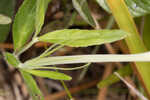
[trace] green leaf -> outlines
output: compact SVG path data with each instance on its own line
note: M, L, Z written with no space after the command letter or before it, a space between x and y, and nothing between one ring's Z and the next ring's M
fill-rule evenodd
M63 29L65 30L60 30L52 32L50 32L40 37L39 38L40 42L41 41L60 44L62 45L65 45L73 47L83 47L95 45L98 45L106 43L110 43L115 41L120 40L126 37L127 35L127 33L121 30L87 30L71 29Z
M22 4L17 13L15 17L14 23L13 26L13 35L14 47L15 51L18 50L23 47L26 42L30 39L30 37L34 31L35 24L35 20L36 6L36 1L38 0L24 0L23 4Z
M14 9L15 5L14 7L15 1L16 0L0 0L0 14L10 17L6 19L8 19L7 22L8 23L12 22L10 20L10 18L12 18L14 11ZM0 42L4 42L6 39L10 30L10 24L6 24L8 25L0 25Z
M92 16L91 15L89 8L88 9L88 4L86 0L72 0L74 7L79 13L84 20L92 26L95 27L96 25L94 20Z
M97 84L98 88L102 88L108 86L117 82L121 80L115 75L113 74L109 76L105 79L101 81ZM132 70L130 66L128 65L126 66L125 66L116 71L118 73L122 76L124 77L131 74L132 72Z
M40 77L53 79L56 80L71 80L72 78L70 76L66 75L63 73L58 72L54 71L38 70L24 70L27 72Z
M16 68L18 68L18 66L20 62L14 55L8 52L7 52L5 53L4 54L5 58L7 62L11 65Z
M39 88L36 83L36 82L30 74L25 71L21 70L20 69L21 74L23 77L28 89L29 94L32 96L32 100L44 100L44 98Z
M42 26L44 23L45 13L48 6L48 3L52 0L37 0L36 5L36 17L35 26L36 30L35 34L37 35L40 31Z
M149 28L150 24L150 15L146 15L148 16L145 16L144 23L143 36L143 40L147 48L150 50L150 38L149 40L150 34L150 26Z
M145 15L150 13L150 6L149 8L150 4L150 1L148 0L124 0L124 1L128 7L129 10L134 17L137 17ZM96 0L101 7L105 10L110 13L111 12L106 2L106 0Z
M7 24L11 23L11 19L7 16L0 14L0 24Z

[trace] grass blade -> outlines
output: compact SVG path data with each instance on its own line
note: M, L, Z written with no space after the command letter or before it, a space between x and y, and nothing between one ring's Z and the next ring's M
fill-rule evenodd
M146 52L147 50L144 45L143 41L142 41L136 28L136 26L131 15L130 14L128 9L124 1L125 0L107 0L107 3L111 10L113 15L114 15L116 21L120 28L121 29L126 31L130 33L131 34L127 36L126 39L125 39L129 49L131 53L137 53ZM149 78L150 68L150 63L144 63L136 62L136 67L134 68L137 72L139 74L137 74L139 78L143 84L143 87L144 85L146 91L150 98L150 84L149 86L150 82Z
M149 51L150 49L150 41L149 36L150 38L150 32L149 34L150 30L150 27L149 29L150 23L150 15L146 15L148 16L145 16L144 23L144 27L142 35L143 33L143 40L145 44L148 49Z

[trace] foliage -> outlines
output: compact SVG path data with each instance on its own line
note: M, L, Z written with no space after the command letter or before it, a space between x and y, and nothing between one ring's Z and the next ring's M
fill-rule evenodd
M70 29L64 29L46 33L43 35L38 36L41 31L42 27L44 23L45 15L48 5L52 0L24 0L15 17L13 25L13 35L14 53L10 53L6 52L4 53L5 59L10 65L16 68L20 71L29 90L30 94L34 100L44 100L43 96L36 83L36 82L32 76L33 75L45 78L48 78L56 80L71 80L71 77L63 73L56 71L50 71L44 69L49 69L68 70L67 68L52 67L53 65L60 64L83 63L94 62L112 62L116 61L121 62L134 61L138 61L135 68L138 72L138 76L141 77L148 92L149 95L150 91L149 83L150 83L148 75L150 70L147 66L149 66L149 63L141 63L141 61L150 61L149 57L149 53L130 55L108 55L110 54L102 55L85 55L73 56L51 57L46 57L58 49L64 46L77 47L84 47L96 45L101 45L107 43L111 43L120 40L125 39L128 46L132 54L133 53L139 53L147 51L143 41L141 40L131 15L130 16L130 12L135 17L142 16L150 12L149 4L150 6L150 1L146 0L125 0L125 2L122 0L117 0L112 2L112 0L97 0L98 4L104 8L108 12L113 14L120 29L110 30L111 29L92 30ZM20 61L20 55L28 49L35 43L39 41L53 43L55 44L50 47L43 53L39 56L28 60L24 62L24 63ZM91 13L88 7L88 4L86 0L72 0L73 5L78 12L85 21L94 28L98 27L97 26L97 21L93 18ZM119 79L112 75L103 81L98 84L99 87L106 86L118 81ZM131 68L128 66L123 68L117 71L120 75L125 76L131 74ZM7 17L4 15L0 15L0 24L9 24L11 20L10 19L11 16ZM145 27L150 24L146 22L144 30L144 40L146 35L147 35L149 30ZM69 70L73 70L83 68L87 66L88 64L81 67L75 68L70 68ZM0 29L0 31L4 29ZM145 43L149 44L148 42Z
M44 0L25 0L22 5L19 9L15 17L14 23L13 26L13 30L14 50L15 50L14 54L9 53L5 53L5 57L9 64L19 69L25 81L34 100L39 100L43 99L42 95L36 84L36 83L30 74L46 78L48 78L60 80L69 80L72 78L69 76L65 75L65 74L54 71L37 70L26 68L24 68L22 63L21 62L18 58L18 56L26 50L36 42L38 41L42 41L54 43L58 44L71 46L75 47L79 47L95 45L113 42L124 38L127 36L127 33L123 31L119 30L90 30L68 29L51 32L39 37L36 37L39 33L44 22L44 17L46 10L47 7L50 0L42 1ZM30 38L34 31L35 31L35 33L33 37L31 42L26 45L25 45ZM87 8L85 6L83 9ZM85 15L86 16L87 12Z
M123 31L119 30L87 30L71 29L66 29L62 30L58 30L53 32L47 33L44 35L39 37L39 41L41 41L53 43L64 45L66 45L72 47L85 47L93 45L98 45L106 43L110 43L124 38L127 36L127 33Z

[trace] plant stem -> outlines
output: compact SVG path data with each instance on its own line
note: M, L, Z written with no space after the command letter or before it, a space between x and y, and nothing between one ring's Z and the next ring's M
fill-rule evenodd
M65 46L63 45L59 45L59 46L46 53L41 57L45 57L50 55L59 49Z
M31 42L27 44L28 45L24 47L16 54L15 54L17 57L27 50L28 49L35 43L38 42L38 38L33 38Z
M54 44L51 46L42 53L38 58L41 58L46 56L48 52L54 48L54 47L58 45L56 44Z
M69 90L64 82L64 81L61 80L61 82L67 94L70 99L71 100L73 100L73 98Z
M70 99L71 100L73 100L73 98L70 91L69 90L67 86L63 80L60 80L60 81L64 88L67 94ZM57 72L59 71L57 70L56 70Z
M76 70L84 68L88 66L90 64L85 64L85 65L77 67L71 68L64 68L60 67L48 66L33 66L27 67L23 65L21 66L23 70L24 69L29 69L27 70L31 69L29 70L38 69L47 69L60 70L70 70L68 71L72 70Z
M89 67L92 63L88 63L87 62L88 66L84 68L79 76L78 81L81 81L84 77L87 72ZM92 52L92 54L94 54L98 51L100 46L96 46Z

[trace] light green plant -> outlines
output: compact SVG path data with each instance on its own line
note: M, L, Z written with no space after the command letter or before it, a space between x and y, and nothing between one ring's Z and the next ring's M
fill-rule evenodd
M121 9L116 16L114 12L112 7L112 12L118 20L116 20L120 26L121 30L117 29L113 30L106 29L102 30L92 30L70 29L64 29L46 33L43 35L39 35L40 32L44 23L44 18L46 11L47 7L51 0L24 0L15 17L13 25L13 37L14 51L13 53L5 52L4 55L7 62L14 67L18 69L23 77L31 95L32 95L33 100L44 100L43 96L38 87L37 84L32 76L33 75L45 78L48 78L56 80L71 80L71 77L63 73L56 71L42 70L44 69L67 70L74 70L84 68L90 63L97 62L138 62L137 65L138 66L146 65L147 63L144 64L143 62L150 62L150 52L144 53L140 52L146 51L145 48L138 35L132 19L123 1L121 0L114 0L120 2ZM106 43L111 43L125 38L131 50L131 53L141 53L142 54L130 54L126 55L108 54L82 55L72 56L68 56L48 57L55 51L64 46L77 47L84 47L96 45L100 45ZM55 44L51 46L44 52L39 56L28 60L24 62L24 63L20 61L20 55L23 53L33 45L39 41L53 43ZM72 0L74 6L86 22L92 26L92 27L96 27L97 24L90 13L86 0ZM71 64L74 63L89 63L80 67L70 68L60 68L56 66L59 64ZM124 19L118 17L121 10L123 15L127 15L127 19L125 19L127 25L122 25L125 24L120 22ZM130 67L126 67L124 68L130 72L128 73L122 73L122 70L120 71L123 76L131 73ZM144 73L142 77L146 85L149 82L145 81L145 77L149 77ZM143 73L145 67L137 67L142 69L141 74ZM97 0L100 4L105 2ZM108 7L101 5L105 8L109 11ZM149 90L149 86L145 87ZM108 3L112 3L109 0ZM118 4L115 1L114 4ZM102 83L98 85L100 87ZM135 44L139 44L135 46ZM136 42L131 42L134 41ZM116 83L116 78L115 81Z

